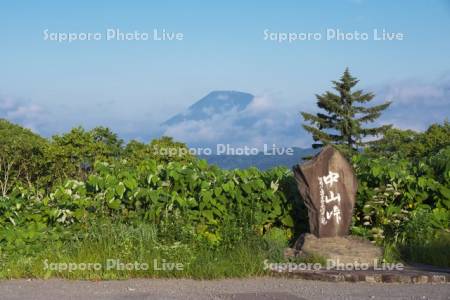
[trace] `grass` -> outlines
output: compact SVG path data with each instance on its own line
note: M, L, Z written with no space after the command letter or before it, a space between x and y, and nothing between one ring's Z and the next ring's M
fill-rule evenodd
M450 232L442 230L436 234L433 238L427 241L422 240L414 240L404 245L400 246L400 252L403 258L408 261L419 263L421 263L450 268Z
M136 278L181 278L212 279L260 276L268 274L264 267L264 260L275 263L288 261L283 257L284 250L288 245L288 239L284 231L274 227L261 237L249 228L235 223L222 225L221 244L215 245L198 238L185 223L170 222L157 226L142 222L130 224L106 219L92 222L80 229L74 230L72 237L64 242L46 243L35 241L35 246L31 252L10 251L6 253L0 251L0 279L23 278L56 278L94 280L106 280ZM450 232L442 230L436 234L429 226L412 223L414 227L408 227L409 237L402 243L384 243L384 257L387 262L408 261L446 267L450 267L450 258L448 254L450 247ZM322 257L291 258L292 263L326 263ZM72 270L66 270L72 263L76 268ZM425 218L416 218L422 222Z
M197 240L192 236L171 228L172 234L164 229L164 237L154 225L140 223L135 225L106 222L93 224L87 230L71 240L61 244L49 244L41 251L32 255L17 254L1 255L0 278L59 278L97 280L110 279L123 279L139 277L164 278L185 278L208 279L238 277L259 276L267 274L263 263L265 259L275 262L283 262L283 251L287 244L287 240L280 231L274 230L262 237L248 231L239 240L223 243L218 246L212 246L205 242ZM68 268L70 264L83 269L63 270L60 268ZM113 261L131 265L107 265ZM176 267L175 263L183 268L179 270L169 269Z
M405 262L418 263L450 268L450 257L449 253L450 245L450 232L444 231L439 231L434 237L425 239L426 238L420 239L419 238L408 240L402 243L384 243L384 259L388 262L396 262L401 261Z
M419 214L413 218L403 232L406 233L404 238L396 242L390 241L386 241L383 243L384 253L384 260L388 262L396 262L401 261L406 262L427 264L436 266L450 268L450 257L449 253L450 245L450 232L447 230L433 228L427 221L428 216L425 214Z

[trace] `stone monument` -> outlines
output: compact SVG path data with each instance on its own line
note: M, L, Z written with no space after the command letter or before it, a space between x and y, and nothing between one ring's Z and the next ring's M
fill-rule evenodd
M322 151L311 160L303 164L294 167L294 173L298 188L308 210L310 232L319 238L326 237L347 236L351 222L357 188L357 181L353 171L352 167L342 154L332 146L326 146Z
M311 234L302 234L293 247L287 249L286 256L311 255L315 254L332 260L347 263L363 262L373 266L375 261L381 257L382 253L381 249L375 246L368 241L357 237L348 236L351 223L357 189L357 180L352 167L343 155L332 146L327 146L311 160L301 165L297 165L293 169L298 188L308 210L309 225Z

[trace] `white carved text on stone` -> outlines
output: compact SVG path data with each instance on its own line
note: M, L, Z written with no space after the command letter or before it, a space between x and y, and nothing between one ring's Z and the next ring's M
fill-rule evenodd
M326 225L330 219L334 217L337 224L339 224L341 220L341 212L340 207L341 197L339 193L330 190L333 186L334 183L338 183L339 174L335 172L329 171L328 175L320 177L318 177L319 182L320 194L320 219L322 224ZM330 202L334 204L331 210L327 210L326 204L330 204ZM325 188L328 192L326 195Z

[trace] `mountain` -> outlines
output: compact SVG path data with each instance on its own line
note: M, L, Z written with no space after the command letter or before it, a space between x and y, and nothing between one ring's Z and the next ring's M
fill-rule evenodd
M185 111L174 116L161 124L165 135L173 137L184 142L193 149L198 148L216 149L221 145L226 145L232 148L248 147L254 149L262 149L267 146L282 149L298 145L298 140L302 137L300 125L295 111L291 109L286 111L277 103L266 97L256 97L248 93L236 91L222 91L211 92L196 102ZM250 155L230 155L213 150L207 155L198 155L202 159L226 169L256 167L260 169L267 169L277 166L285 166L289 168L300 162L302 158L312 154L312 149L294 148L293 155L286 154L266 155L262 152Z
M181 113L174 116L161 124L164 126L170 126L179 124L188 121L196 121L208 119L212 116L234 111L239 112L243 111L252 101L255 97L252 94L235 91L213 91L189 107L186 112Z
M248 93L236 91L225 91L213 91L183 111L162 123L160 127L161 135L171 136L175 139L183 141L192 147L214 147L218 144L229 144L233 146L241 146L256 147L260 149L265 145L270 145L274 144L278 147L288 147L305 145L305 139L310 139L309 135L305 135L300 123L298 113L301 109L294 107L285 107L283 103L267 95L255 96Z

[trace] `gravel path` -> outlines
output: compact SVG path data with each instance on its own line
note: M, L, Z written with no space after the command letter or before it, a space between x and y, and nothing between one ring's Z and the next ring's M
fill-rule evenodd
M122 281L105 281L93 282L89 281L45 280L22 280L0 281L0 300L19 300L34 299L38 300L91 299L128 299L132 300L149 299L234 299L238 300L263 299L287 299L291 300L300 299L450 299L450 284L380 284L358 283L337 283L277 278L256 278L252 279L234 279L207 281L200 281L183 279L179 280L149 279L138 279Z

